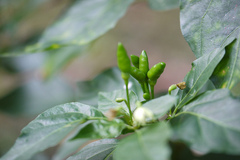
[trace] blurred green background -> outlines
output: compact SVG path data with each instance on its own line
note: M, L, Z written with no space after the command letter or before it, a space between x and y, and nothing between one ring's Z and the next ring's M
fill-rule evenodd
M161 61L167 64L165 71L156 86L156 93L165 92L170 85L180 82L191 68L191 63L195 58L188 45L181 34L179 18L179 9L175 9L167 11L160 11L152 10L147 2L143 0L136 1L129 6L124 16L116 23L115 27L109 30L104 34L90 43L85 47L71 46L50 51L46 50L35 53L24 54L27 50L23 49L29 44L33 44L39 40L40 35L44 32L47 27L52 25L59 20L76 1L66 0L0 0L0 52L2 56L0 60L0 158L13 145L21 130L25 125L43 111L56 105L68 102L77 101L81 98L78 93L77 82L92 79L106 69L117 65L116 56L117 43L122 42L126 48L129 54L139 55L143 49L147 51L150 63L150 67ZM48 155L52 155L52 149L49 150L36 156L35 159L48 159ZM80 17L85 15L76 15L76 20ZM17 54L23 54L20 56L14 56Z

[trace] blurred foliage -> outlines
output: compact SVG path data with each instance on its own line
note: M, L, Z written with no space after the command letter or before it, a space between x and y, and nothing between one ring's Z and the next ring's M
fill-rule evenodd
M1 40L0 49L0 55L4 56L8 56L26 54L24 51L24 47L28 44L33 44L31 43L36 42L38 37L46 27L52 23L64 10L70 3L71 1L67 0L63 0L59 1L55 0L40 0L42 1L34 0L2 0L0 3L0 15L5 15L0 17L0 42ZM52 9L46 9L50 7Z
M89 81L80 81L75 89L62 75L55 75L65 66L78 56L89 52L92 42L114 27L118 21L125 13L134 0L30 0L0 0L0 56L5 57L0 59L0 72L0 79L11 82L11 79L17 79L10 83L11 87L6 87L4 83L0 84L0 109L3 114L7 113L11 116L34 116L50 107L63 103L73 101L77 101L93 105L97 105L98 91L111 91L124 88L120 76L120 72L115 68L108 70ZM218 16L212 14L214 10L210 5L210 15L214 17L214 22L209 27L209 17L204 15L205 8L198 13L198 5L202 5L205 1L200 2L191 7L190 2L181 4L181 15L182 21L181 25L183 34L193 50L197 58L207 53L223 44L222 39L227 39L230 32L234 30L232 36L237 39L227 49L227 53L215 70L212 79L216 86L220 88L224 87L231 88L236 96L240 94L239 85L239 32L237 29L239 23L238 19L239 15L238 5L226 5L227 1L220 4L224 8ZM192 154L190 150L185 147L184 152L179 152L174 143L173 145L173 159L232 159L236 159L240 157L215 154L211 154L199 157ZM145 0L153 10L165 10L179 8L179 0ZM76 150L84 141L77 143L66 143L60 150L70 146ZM200 43L200 41L212 39L212 33L217 34L224 33L225 37L219 37L215 36L216 39L208 43ZM132 79L130 88L139 94L138 87ZM55 156L55 158L62 155L67 156L67 153L62 153L58 152ZM224 23L222 26L217 22L224 17ZM206 30L205 35L199 36L201 30ZM213 32L207 28L215 28L219 32ZM32 54L27 56L17 57L17 55ZM185 14L191 14L196 16L185 16ZM227 69L225 63L230 64ZM221 74L228 75L222 78ZM196 35L190 37L189 34ZM200 48L205 45L205 49ZM5 151L5 147L0 148ZM191 31L188 27L192 27Z
M53 106L64 103L69 102L74 100L74 94L73 90L63 79L59 78L55 77L57 78L51 79L52 80L46 82L39 80L31 80L25 84L17 88L5 96L0 99L0 109L5 112L12 114L18 115L31 116L36 115Z
M178 0L148 0L149 5L151 9L156 10L165 11L167 10L179 8L179 5L180 1Z

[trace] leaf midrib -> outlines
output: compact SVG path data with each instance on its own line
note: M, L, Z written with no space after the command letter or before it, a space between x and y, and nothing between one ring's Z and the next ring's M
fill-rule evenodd
M89 157L86 159L88 160L93 157L101 153L116 147L117 146L112 146L110 147L109 147L94 154L93 154ZM111 151L110 155L112 153ZM109 145L109 144L108 143L108 145Z
M203 35L202 30L203 26L202 28L203 21L206 15L213 0L211 0L209 3L207 8L204 14L201 18L200 28L201 34L200 32L201 38L200 37L201 42L200 40L201 44L201 49L200 47L201 50L200 52L202 57L203 53L202 55L203 42L203 40L202 36L203 38L202 33Z
M185 104L182 105L181 103L186 99L196 85L200 78L200 76L201 78L204 72L212 63L211 62L218 56L220 56L218 54L213 58L212 59L201 73L198 77L197 79L190 90L189 91L180 102L177 106L176 108L178 108L181 104L182 106ZM218 51L220 52L223 50ZM185 105L187 103L186 101Z

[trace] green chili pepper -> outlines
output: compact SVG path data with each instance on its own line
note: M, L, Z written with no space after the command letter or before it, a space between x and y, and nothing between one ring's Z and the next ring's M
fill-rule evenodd
M161 62L155 65L148 71L147 75L149 79L153 81L158 79L163 72L166 65L164 62Z
M143 97L145 100L150 100L151 98L149 93L145 93L144 92Z
M177 87L177 86L178 85L174 84L170 86L168 90L169 95L171 95L171 91L175 90Z
M154 87L157 81L157 80L163 72L166 65L164 62L161 62L155 65L148 71L147 75L149 79L148 78L148 83L150 84L152 99L154 98Z
M116 98L116 100L114 100L118 103L120 103L127 100L123 98Z
M130 74L129 73L121 72L121 75L122 77L126 84L127 82L128 84L128 78L129 80Z
M141 83L145 80L146 75L141 71L137 68L132 66L130 72L131 75L137 80Z
M140 71L142 71L146 76L148 71L149 71L149 67L148 58L146 51L143 50L139 58L139 67Z
M126 73L130 73L131 65L131 63L126 51L123 45L121 44L123 43L118 43L117 57L118 65L118 66L121 71L122 72Z
M139 68L139 57L135 55L131 55L130 57L133 65L137 68Z

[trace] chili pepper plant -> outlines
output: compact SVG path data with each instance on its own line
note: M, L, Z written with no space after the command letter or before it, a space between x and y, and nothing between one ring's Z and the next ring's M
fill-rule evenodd
M232 0L228 1L200 1L180 0L180 17L182 33L197 58L192 64L192 68L181 82L177 82L169 87L168 92L161 96L155 95L154 89L158 79L162 77L164 70L168 65L161 61L150 68L147 52L143 50L139 55L129 55L121 42L117 45L116 53L116 59L119 68L112 68L103 72L89 83L84 83L86 96L94 105L85 104L80 102L75 102L59 105L49 109L39 115L24 128L12 148L0 160L25 160L30 159L36 154L60 143L59 148L53 159L64 159L73 160L77 159L106 160L156 160L179 159L200 159L216 157L212 159L237 159L240 154L240 99L232 94L232 90L240 81L240 36L239 31L240 19L240 2ZM98 95L98 102L94 103L97 98L86 93L93 88Z

